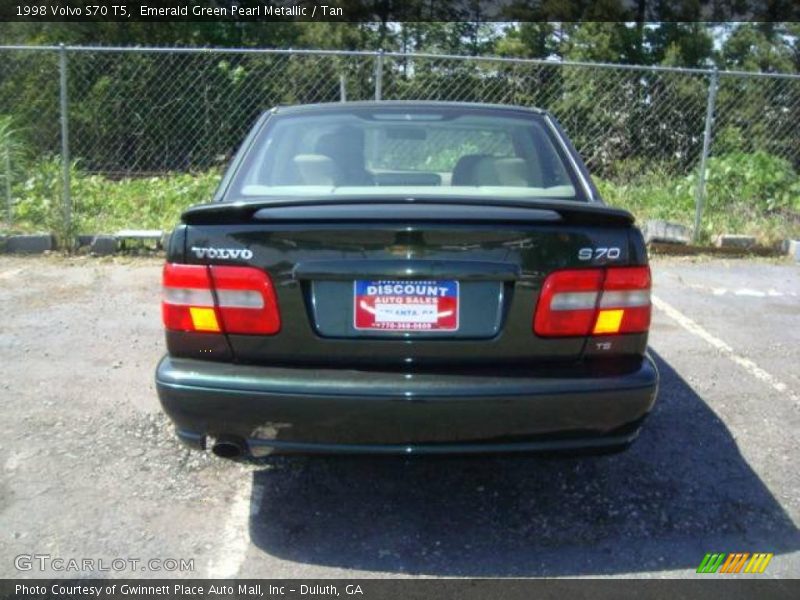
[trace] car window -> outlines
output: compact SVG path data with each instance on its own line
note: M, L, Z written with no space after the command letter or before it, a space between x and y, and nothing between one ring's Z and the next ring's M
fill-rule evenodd
M514 157L514 150L510 132L504 129L498 129L474 127L467 128L445 127L437 127L426 130L419 125L383 127L369 128L366 138L366 160L368 168L375 170L407 170L445 172L451 173L461 157L476 154L486 154L499 157Z
M302 112L271 117L233 178L228 199L296 195L398 194L410 191L450 196L471 195L571 199L579 199L574 178L542 119L536 115L509 116L500 111L472 111L468 109L435 110L422 106L418 109L382 109Z

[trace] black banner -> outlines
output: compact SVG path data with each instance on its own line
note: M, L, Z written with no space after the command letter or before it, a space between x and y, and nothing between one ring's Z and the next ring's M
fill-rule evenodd
M775 22L800 20L800 4L794 0L699 0L692 2L677 0L611 0L603 3L590 0L278 0L1 0L0 5L0 21L39 22L66 22L190 21L213 22L284 22L288 21L353 22L508 22L515 21L536 22L557 21L568 22L591 21L620 22L725 22L748 21Z
M222 580L107 580L90 579L60 580L0 580L0 600L245 600L298 600L302 599L329 600L337 599L372 600L442 600L447 599L470 600L529 600L537 598L554 600L591 598L601 600L615 600L628 597L673 600L677 597L716 598L723 596L728 600L742 600L756 598L779 600L800 598L800 580L737 579L715 577L711 579L681 580L607 580L487 579L416 579Z

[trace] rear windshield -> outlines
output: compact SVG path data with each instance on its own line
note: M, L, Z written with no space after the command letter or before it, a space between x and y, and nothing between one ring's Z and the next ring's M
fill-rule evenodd
M269 119L233 179L227 199L236 200L252 198L299 196L317 197L368 194L372 196L390 195L483 196L497 198L583 199L578 193L575 179L544 120L537 115L506 115L501 111L457 109L436 110L421 108L326 111L277 115Z

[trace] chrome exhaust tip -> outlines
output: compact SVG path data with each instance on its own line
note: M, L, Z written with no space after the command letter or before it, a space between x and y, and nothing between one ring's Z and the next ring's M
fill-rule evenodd
M245 452L244 442L238 438L227 436L222 436L224 437L217 438L211 448L214 455L221 458L232 459L241 457Z

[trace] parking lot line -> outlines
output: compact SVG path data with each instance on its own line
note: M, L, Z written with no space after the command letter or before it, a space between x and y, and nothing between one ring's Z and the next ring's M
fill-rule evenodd
M798 403L798 397L785 383L760 367L753 361L735 352L733 348L725 342L712 334L696 322L660 298L652 296L653 305L675 321L687 331L700 338L721 352L756 378L766 383L782 394L786 394L794 403Z
M220 542L215 551L216 559L211 562L208 569L207 578L214 579L224 579L236 577L245 559L250 542L249 530L252 478L243 474L241 481L230 503L230 509L224 522L219 538Z

